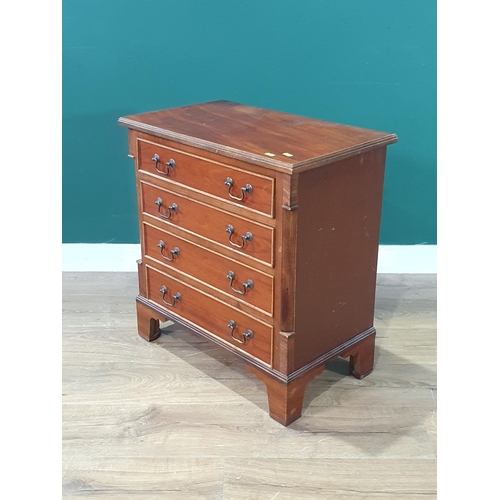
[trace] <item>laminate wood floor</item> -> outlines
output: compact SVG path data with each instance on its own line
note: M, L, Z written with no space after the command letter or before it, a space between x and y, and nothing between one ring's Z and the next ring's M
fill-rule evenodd
M135 273L63 273L63 498L138 499L213 499L236 500L259 499L295 500L306 499L430 499L436 497L436 275L378 275L375 326L377 330L375 369L365 380L349 377L347 360L335 359L306 388L303 417L286 428L269 418L265 385L246 371L243 362L172 323L165 324L163 336L149 344L136 334L135 299L138 281Z

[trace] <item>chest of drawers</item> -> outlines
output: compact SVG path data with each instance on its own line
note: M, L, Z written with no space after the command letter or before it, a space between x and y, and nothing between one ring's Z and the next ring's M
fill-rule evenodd
M270 415L286 426L300 417L306 384L324 369L326 361L337 356L349 358L351 374L361 379L373 370L375 329L373 323L377 260L386 146L397 141L396 135L373 131L222 101L218 101L120 118L119 123L128 128L129 154L135 162L142 257L138 264L139 294L136 300L139 335L150 342L160 335L159 322L169 319L241 357L250 371L266 383Z

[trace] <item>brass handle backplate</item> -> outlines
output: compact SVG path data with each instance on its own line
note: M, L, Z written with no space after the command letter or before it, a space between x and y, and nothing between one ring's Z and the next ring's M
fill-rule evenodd
M163 175L167 175L168 177L170 170L168 169L174 169L176 165L176 164L175 160L171 159L167 162L165 164L165 171L159 169L158 166L160 162L160 157L158 154L154 154L153 158L152 159L155 163L155 167L157 172Z
M245 283L242 284L243 290L243 291L238 290L233 287L233 282L235 278L235 274L231 269L228 273L227 277L229 280L230 287L233 291L234 292L241 295L245 295L248 289L252 289L254 288L254 284L252 280L248 279Z
M163 285L160 289L160 291L162 294L162 299L165 304L170 307L174 307L176 302L181 300L181 295L180 293L176 293L176 294L172 296L172 302L170 303L165 300L165 296L167 292L167 287Z
M228 193L230 198L237 201L243 201L245 197L245 194L249 195L252 193L253 189L252 185L247 183L245 187L240 188L241 192L241 197L234 196L231 192L234 183L232 178L231 177L227 177L224 183L228 188Z
M230 320L227 327L231 329L231 336L233 340L239 344L245 344L247 340L253 338L254 334L252 330L248 329L245 333L242 334L242 340L234 336L234 331L236 327L235 321L231 320Z
M170 250L171 257L169 257L164 254L165 244L163 240L160 240L157 246L160 248L160 252L162 257L166 260L170 262L174 261L175 256L179 256L180 255L180 251L178 247L176 247L172 250Z
M241 236L242 242L241 246L238 244L233 242L231 238L234 233L234 228L230 223L226 228L226 232L229 233L229 243L234 247L242 249L247 241L249 242L253 240L253 236L252 233L248 232L243 236Z
M158 213L160 217L167 220L171 218L173 212L177 213L178 211L178 207L176 203L173 203L171 206L167 207L168 212L167 216L161 213L161 208L163 205L162 199L159 196L155 202L158 206Z

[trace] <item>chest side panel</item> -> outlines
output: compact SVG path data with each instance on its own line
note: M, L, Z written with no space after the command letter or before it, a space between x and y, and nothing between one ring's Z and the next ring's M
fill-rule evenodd
M385 147L329 165L301 173L298 184L298 207L295 322L295 359L294 366L296 370L373 326L375 290L385 158Z

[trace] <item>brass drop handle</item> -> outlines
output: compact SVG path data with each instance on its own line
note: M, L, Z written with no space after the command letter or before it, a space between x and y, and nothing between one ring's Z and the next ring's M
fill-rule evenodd
M253 338L254 334L252 330L248 329L247 332L243 333L242 336L242 340L241 340L234 336L234 331L236 327L235 321L231 320L230 320L227 327L231 329L231 336L234 341L240 344L245 344L247 340Z
M163 171L158 168L158 164L160 163L160 157L158 154L154 154L153 158L152 159L155 163L155 167L157 172L168 176L169 174L169 168L174 169L176 165L176 164L175 160L171 159L167 162L165 164L166 171Z
M253 240L253 236L252 233L248 232L243 236L241 236L242 242L241 246L240 244L235 243L231 240L232 236L234 233L234 227L230 224L226 227L226 232L229 233L229 243L234 247L239 248L243 248L247 240L249 242Z
M252 289L254 288L254 284L252 280L248 279L245 283L242 284L243 290L243 291L238 290L233 287L233 282L235 278L235 274L231 269L228 273L227 277L229 280L230 288L236 293L241 295L245 295L248 289Z
M233 180L231 177L227 177L224 183L228 188L228 193L230 198L237 201L243 201L245 197L245 193L249 194L248 195L252 193L253 189L252 185L247 183L245 187L240 188L241 192L241 197L233 196L235 195L231 194L231 190L233 186Z
M181 299L181 295L180 293L176 293L176 294L172 296L172 302L170 303L166 301L165 300L165 296L167 292L167 288L163 285L160 289L160 291L162 294L162 299L165 304L170 307L174 307L176 301L180 301Z
M170 219L173 212L177 213L178 211L178 207L176 203L173 203L171 206L167 207L168 213L168 215L166 215L162 214L160 210L163 204L162 200L159 196L155 202L158 206L158 212L159 216L165 219Z
M163 258L168 261L171 262L174 260L175 256L179 256L180 255L180 251L178 247L175 247L172 251L171 249L170 253L172 257L168 257L163 253L165 248L165 244L163 240L160 240L157 246L160 248L160 252Z

